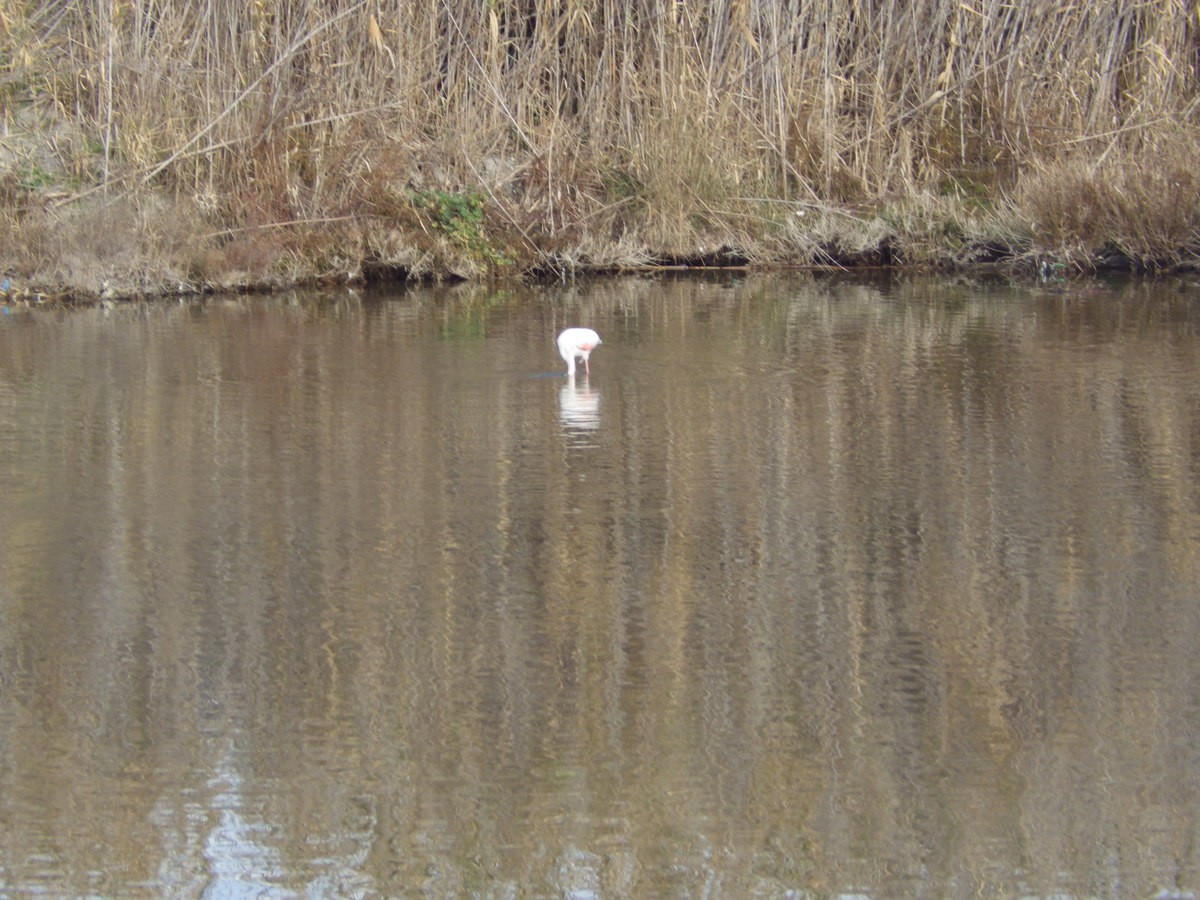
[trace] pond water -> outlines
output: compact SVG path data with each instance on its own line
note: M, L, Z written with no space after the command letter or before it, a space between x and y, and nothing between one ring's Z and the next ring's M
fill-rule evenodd
M916 277L870 282L797 276L626 279L498 292L477 287L321 294L3 315L0 330L0 895L279 897L1192 897L1200 882L1200 291L1183 283L1104 283L1056 290ZM600 331L589 378L565 379L553 336L568 324Z

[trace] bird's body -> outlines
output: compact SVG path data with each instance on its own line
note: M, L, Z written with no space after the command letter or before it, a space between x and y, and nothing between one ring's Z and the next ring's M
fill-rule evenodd
M589 356L593 349L602 342L597 332L591 329L574 327L567 329L560 333L557 339L557 344L560 354L568 366L567 375L574 376L576 368L576 359L581 358L585 367L585 374L590 376Z

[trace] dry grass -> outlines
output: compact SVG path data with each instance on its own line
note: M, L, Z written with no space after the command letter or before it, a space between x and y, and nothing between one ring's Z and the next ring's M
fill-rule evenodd
M1020 206L1029 217L1039 249L1084 267L1099 258L1115 255L1147 270L1194 262L1200 255L1200 149L1194 136L1182 131L1133 147L1117 147L1096 157L1082 152L1032 167L1020 180L1016 193Z
M86 292L124 266L142 267L130 284L270 283L301 277L351 277L395 267L411 274L601 266L730 250L752 259L812 262L836 255L956 264L1001 246L1086 260L1109 245L1141 264L1169 264L1195 255L1195 161L1200 13L1194 0L1070 3L1060 0L788 3L777 0L712 0L692 5L650 0L498 0L494 3L333 0L71 4L59 1L0 9L0 184L0 267ZM482 198L482 219L449 223L419 198ZM106 237L83 223L104 220ZM121 234L120 253L104 244Z

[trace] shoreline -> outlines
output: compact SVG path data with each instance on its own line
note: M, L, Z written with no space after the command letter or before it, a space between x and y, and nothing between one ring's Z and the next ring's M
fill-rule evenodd
M146 286L136 289L103 285L94 290L44 280L15 278L10 274L0 278L0 305L6 312L23 308L85 307L115 303L147 303L236 296L271 295L298 290L342 287L371 289L388 285L427 286L461 283L477 283L498 285L537 284L635 276L719 276L723 274L758 274L803 273L819 276L963 275L985 278L999 277L1049 285L1063 285L1109 275L1125 275L1137 278L1156 278L1183 275L1200 271L1200 264L1190 261L1149 270L1126 258L1107 257L1088 267L1075 264L1069 269L1063 261L1023 254L952 265L926 263L904 264L882 264L872 261L849 261L840 264L792 263L779 261L734 263L723 265L670 262L598 267L583 266L557 272L544 270L464 276L454 271L428 272L416 277L401 273L343 276L325 274L257 280L251 279L196 284L184 283L154 285L145 272L127 274L130 280Z
M104 302L151 301L203 296L268 294L303 288L461 282L508 284L671 273L808 272L819 274L960 272L1062 282L1075 277L1119 272L1144 277L1189 273L1200 269L1192 247L1180 246L1172 261L1161 265L1141 261L1116 249L1112 240L1069 253L1039 247L1031 236L1036 229L1014 228L1011 214L1004 221L976 224L977 233L1009 231L1010 239L1003 244L994 237L963 240L954 228L955 240L936 240L944 225L914 233L884 230L882 215L867 221L857 214L852 221L866 224L857 234L849 229L805 246L802 258L760 239L751 250L722 243L697 246L692 253L656 251L627 239L606 245L589 234L580 241L589 251L560 245L556 253L541 247L524 247L524 253L513 252L523 237L501 228L486 228L485 221L504 223L504 216L483 204L469 243L457 237L444 226L410 228L406 233L390 226L384 238L399 249L390 261L374 249L354 256L346 251L343 230L327 235L309 225L303 238L312 260L284 251L261 260L263 270L252 273L232 266L218 254L203 277L180 262L178 245L194 253L198 244L176 244L176 252L152 258L152 247L162 247L164 236L153 228L130 227L139 217L123 215L119 228L106 228L112 217L87 203L54 206L33 194L26 198L25 220L39 218L34 239L46 234L86 237L75 242L58 242L44 270L0 258L0 303L8 307L60 304L80 307ZM109 242L89 243L109 231L118 231L122 250L113 257L99 253ZM322 265L317 260L337 257L338 266ZM365 235L369 230L365 222L352 222ZM89 211L102 224L88 226ZM870 232L873 243L864 243L861 231ZM143 198L143 203L161 203L161 198Z

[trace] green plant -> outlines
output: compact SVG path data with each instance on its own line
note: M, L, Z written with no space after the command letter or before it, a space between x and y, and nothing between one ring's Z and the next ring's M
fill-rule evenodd
M28 191L34 191L51 186L55 181L52 174L36 164L31 164L21 169L18 174L18 181L21 188Z
M601 182L608 197L619 202L641 198L645 191L645 187L641 180L630 171L616 167L610 167L601 173Z
M415 208L429 217L433 226L452 242L487 263L498 266L509 265L511 260L491 245L484 232L485 211L483 197L475 192L460 193L436 190L419 192L413 195L412 201Z

